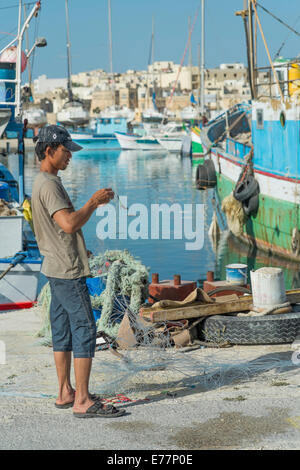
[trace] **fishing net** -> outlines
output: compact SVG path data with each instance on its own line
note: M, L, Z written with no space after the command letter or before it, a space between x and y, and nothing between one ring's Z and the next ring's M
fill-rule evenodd
M247 217L244 212L242 203L234 198L233 193L231 193L226 197L225 197L223 201L221 206L222 210L226 215L227 221L228 226L230 230L234 235L239 236L243 233L243 225L247 222Z
M149 271L139 260L134 258L127 250L111 250L89 259L90 268L93 277L103 279L105 287L101 294L91 295L91 301L93 309L101 310L101 315L97 322L97 331L101 331L107 334L112 339L116 338L120 326L120 322L126 309L129 308L133 319L138 314L140 306L144 303L148 295L148 285ZM51 345L50 309L51 297L50 286L48 282L42 289L38 299L38 304L42 319L43 325L37 336L41 338L40 343L46 346Z

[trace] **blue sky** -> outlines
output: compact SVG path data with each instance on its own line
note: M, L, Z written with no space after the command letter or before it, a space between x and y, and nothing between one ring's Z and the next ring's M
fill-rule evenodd
M183 54L188 34L188 17L193 18L201 0L111 0L112 10L113 56L113 69L117 72L123 72L128 69L145 69L148 62L151 33L152 15L155 19L155 60L171 60L179 64ZM72 65L73 73L100 68L108 70L109 66L108 43L108 19L107 0L69 0L70 29L72 49ZM237 61L246 63L246 55L244 31L241 18L235 16L234 12L243 8L243 0L206 0L206 67L217 67L220 63ZM34 61L33 73L34 78L44 73L49 77L65 77L67 72L66 57L65 0L42 0L42 10L40 15L38 35L47 37L48 48L38 49ZM300 39L258 8L259 14L272 57L287 37L286 45L282 50L282 55L293 57L300 53ZM300 32L300 0L259 0L263 5ZM0 0L0 31L10 31L17 25L17 8L2 9L3 7L16 5L19 0ZM201 17L199 13L192 38L192 47L193 63L198 64L198 55L197 48L201 38ZM258 60L260 65L267 65L267 57L259 34ZM6 43L5 35L0 34L0 48ZM33 21L29 32L32 39L35 26Z

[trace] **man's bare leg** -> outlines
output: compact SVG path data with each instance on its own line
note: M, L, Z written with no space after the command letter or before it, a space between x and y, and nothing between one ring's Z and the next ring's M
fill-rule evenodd
M70 377L71 363L71 352L67 351L68 352L54 352L54 356L59 386L59 390L58 397L55 403L61 405L74 401L75 396L75 392L71 385Z
M74 366L76 386L76 391L75 400L73 408L73 411L79 413L85 413L88 408L94 404L94 401L91 400L89 393L89 381L92 363L92 358L74 358Z

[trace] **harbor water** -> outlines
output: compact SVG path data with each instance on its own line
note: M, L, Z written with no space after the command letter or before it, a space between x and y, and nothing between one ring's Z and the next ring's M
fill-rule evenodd
M150 213L151 204L179 204L183 210L185 204L203 204L204 210L203 230L204 240L202 248L195 250L186 250L186 243L190 241L185 238L174 240L174 228L171 222L170 239L155 239L151 239L150 228L148 239L132 239L117 232L116 239L101 240L97 235L97 228L101 217L95 212L83 229L87 247L94 255L107 250L126 249L154 272L159 273L160 279L172 279L174 274L180 274L183 280L205 280L207 271L214 271L216 279L226 279L226 264L241 263L248 265L248 283L250 280L249 271L265 266L281 267L284 273L286 289L300 287L299 265L279 258L269 257L267 253L256 252L229 235L225 225L225 218L214 198L215 194L214 189L200 191L195 188L195 174L197 165L189 158L175 154L151 152L114 150L102 151L83 150L74 154L68 168L59 174L75 208L79 209L96 190L110 186L121 197L127 197L128 225L130 221L130 207L134 204L143 204ZM26 152L25 165L25 193L31 195L34 178L39 170L39 163L32 150ZM217 251L213 246L208 233L215 207L217 210L218 221L221 229L221 237ZM0 156L0 161L14 173L14 156ZM116 197L111 204L117 208L119 202Z

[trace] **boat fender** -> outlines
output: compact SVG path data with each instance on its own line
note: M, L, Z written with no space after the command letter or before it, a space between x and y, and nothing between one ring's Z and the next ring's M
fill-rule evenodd
M257 181L254 176L250 174L245 176L243 179L243 174L241 174L234 190L233 194L236 200L240 201L241 202L245 201L251 198L251 197L259 192L259 186Z
M203 164L199 164L196 171L196 188L199 190L203 190L207 188L211 188L215 187L217 182L216 173L213 161L210 159L206 159Z
M243 209L246 215L249 216L253 215L254 216L256 215L259 207L259 193L255 194L248 199L244 201L243 202Z

